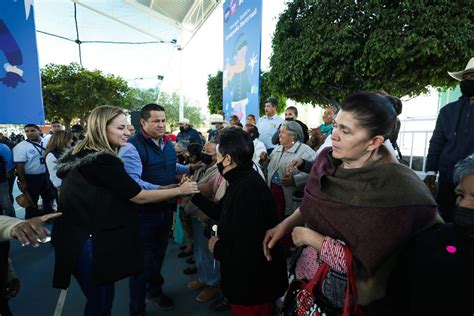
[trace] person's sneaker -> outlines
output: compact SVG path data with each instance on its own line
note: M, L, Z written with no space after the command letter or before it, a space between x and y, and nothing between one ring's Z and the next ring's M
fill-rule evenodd
M194 264L194 266L191 266L183 270L183 272L185 275L189 275L196 274L197 272L197 268Z
M193 280L188 283L188 288L191 289L200 289L206 287L207 285L206 283L199 280Z
M162 294L156 297L146 299L146 303L151 304L156 304L159 309L165 311L174 309L174 303L172 299L168 296L166 294L162 293Z
M219 292L219 285L215 285L213 286L208 286L203 289L198 295L195 299L199 302L206 302L215 297Z

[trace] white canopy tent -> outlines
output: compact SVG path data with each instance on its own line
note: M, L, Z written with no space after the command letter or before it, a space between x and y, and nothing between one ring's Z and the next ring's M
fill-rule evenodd
M35 4L40 51L45 52L48 57L53 56L54 63L66 63L77 61L89 68L99 68L107 72L122 75L127 81L142 80L149 83L153 82L158 89L166 78L164 74L173 71L173 77L179 77L180 111L180 118L183 118L183 87L182 54L204 23L220 4L221 0L53 0L38 0ZM134 64L139 64L138 59L147 61L147 67L130 71ZM127 65L127 70L117 69L122 65ZM171 60L178 64L171 68ZM128 45L108 45L110 44L130 44ZM56 13L52 20L52 12Z

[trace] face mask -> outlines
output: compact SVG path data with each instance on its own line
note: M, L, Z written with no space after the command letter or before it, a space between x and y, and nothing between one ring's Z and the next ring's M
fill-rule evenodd
M223 175L224 169L225 167L223 165L223 161L221 161L217 163L217 167L220 174Z
M215 125L211 125L211 131L213 131L217 130L217 127Z
M208 165L212 163L213 161L213 159L211 155L205 153L201 153L201 160L204 164Z
M177 157L177 162L181 164L184 164L186 161L186 157L184 155L178 154Z
M285 121L294 121L294 118L285 118Z
M454 211L454 222L461 230L464 235L468 238L474 240L474 209L473 209L457 206Z
M460 84L460 89L462 93L465 97L474 97L474 80L462 80Z

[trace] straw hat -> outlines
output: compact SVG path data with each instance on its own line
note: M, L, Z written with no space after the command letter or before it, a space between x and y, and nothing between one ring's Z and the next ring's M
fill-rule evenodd
M179 124L184 124L191 125L190 120L186 118L182 118L179 122Z
M211 124L216 124L216 123L220 124L224 123L224 119L222 115L216 114L211 114L210 119Z
M474 57L472 57L467 64L465 69L460 71L454 72L448 72L449 75L455 79L459 81L463 81L462 80L463 75L467 73L474 72Z

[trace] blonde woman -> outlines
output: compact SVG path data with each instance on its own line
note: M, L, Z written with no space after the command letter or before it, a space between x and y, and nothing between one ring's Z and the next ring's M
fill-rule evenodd
M178 188L157 190L144 190L126 173L122 160L116 156L117 149L126 144L129 134L126 116L120 108L109 106L102 106L93 110L88 119L86 136L73 150L58 160L57 174L62 180L59 208L64 214L55 224L52 233L52 241L56 253L53 287L65 289L69 286L71 274L75 277L87 299L84 315L111 315L114 293L114 282L118 280L140 272L143 268L143 255L138 226L138 213L133 204L155 203L183 195L198 193L197 184L193 182L186 182Z

